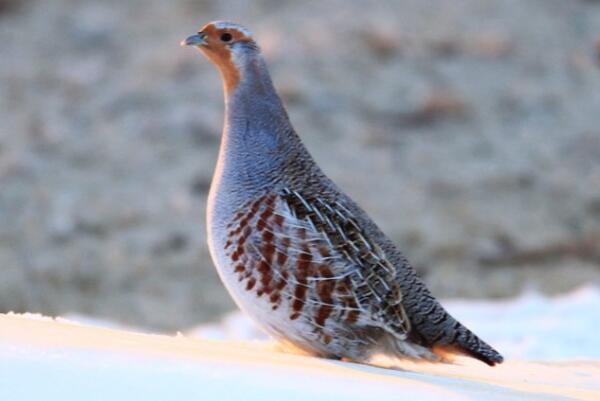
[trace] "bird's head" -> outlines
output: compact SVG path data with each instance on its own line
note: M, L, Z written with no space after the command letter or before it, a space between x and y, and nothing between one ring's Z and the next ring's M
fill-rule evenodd
M199 49L211 62L217 66L223 76L226 90L230 90L236 87L240 80L240 74L241 68L248 60L259 52L258 47L254 41L251 32L242 26L234 23L221 21L215 21L207 24L195 34L190 36L181 42L181 46L193 46Z

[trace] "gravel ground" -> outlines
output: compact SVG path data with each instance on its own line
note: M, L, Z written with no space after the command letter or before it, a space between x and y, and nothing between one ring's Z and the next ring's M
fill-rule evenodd
M54 0L2 0L0 8L0 311L91 314L157 330L175 331L215 317L234 307L214 272L206 247L204 210L222 125L222 94L218 74L201 56L177 43L209 20L228 19L250 26L261 45L296 128L325 171L362 205L412 260L438 297L506 297L532 286L550 294L569 290L584 282L600 282L600 2L576 0L434 1L334 1L320 2L264 1Z

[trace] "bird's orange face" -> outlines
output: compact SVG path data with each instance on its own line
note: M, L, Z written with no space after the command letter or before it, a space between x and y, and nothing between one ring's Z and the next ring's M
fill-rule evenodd
M235 24L222 22L211 22L203 27L197 34L193 35L182 41L182 45L188 45L197 47L208 59L218 67L223 76L225 84L225 89L229 91L235 88L239 82L240 78L240 72L234 61L233 52L233 47L241 43L255 45L250 33L244 28Z

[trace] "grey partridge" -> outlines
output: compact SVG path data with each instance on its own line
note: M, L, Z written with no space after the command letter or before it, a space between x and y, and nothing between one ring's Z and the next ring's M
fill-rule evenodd
M442 355L457 353L469 355L493 366L504 361L500 354L446 312L426 287L407 260L363 210L322 172L296 134L274 86L259 47L248 30L238 24L219 21L210 23L181 43L197 47L219 70L223 80L225 96L225 121L218 160L209 194L207 211L208 239L211 255L222 280L239 307L274 337L287 341L314 355L366 363L375 352L401 358L440 360Z

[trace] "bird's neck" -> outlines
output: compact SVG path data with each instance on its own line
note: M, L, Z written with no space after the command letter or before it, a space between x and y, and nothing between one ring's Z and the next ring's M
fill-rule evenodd
M225 82L225 120L219 158L215 176L214 184L228 187L228 191L258 192L280 179L286 163L292 158L305 151L290 123L287 114L279 97L276 92L263 59L259 56L251 60L247 60L240 69L239 82L233 87Z

